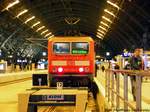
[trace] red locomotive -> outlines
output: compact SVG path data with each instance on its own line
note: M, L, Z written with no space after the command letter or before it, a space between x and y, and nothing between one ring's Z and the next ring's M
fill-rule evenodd
M56 82L63 82L64 84L64 86L77 86L82 85L84 86L90 83L90 82L93 78L94 73L95 69L95 60L94 43L93 39L90 37L53 37L48 40L48 71L50 78L51 86L56 86Z

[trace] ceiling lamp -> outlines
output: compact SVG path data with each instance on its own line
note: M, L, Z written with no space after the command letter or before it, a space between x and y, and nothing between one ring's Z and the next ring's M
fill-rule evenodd
M99 28L107 32L107 29L101 26L99 26Z
M104 37L104 35L102 33L98 32L97 31L97 35Z
M20 2L19 0L13 0L14 2L8 4L7 7L2 10L3 11L8 10L9 12L9 8L10 8L14 6ZM46 34L44 37L46 37L50 38L54 36L53 34L52 36L52 32L50 32L48 33L49 30L47 29L43 31L42 30L41 35ZM22 10L16 14L14 15L17 15L13 18L18 18L22 15L23 15L28 12L28 9L24 9ZM26 24L32 20L35 19L35 16L34 16L27 18L24 23L25 24ZM42 22L38 21L32 25L31 28L33 28L41 23ZM35 31L37 32L45 28L45 26L40 26L42 27L38 26L38 29ZM75 24L81 20L79 18L79 20L74 22L74 24Z
M102 18L111 23L113 22L108 18L104 16L102 16Z
M53 35L49 37L47 38L49 39L53 37L55 36Z
M103 39L103 37L97 34L96 36L101 39Z
M35 18L35 16L33 16L29 18L24 22L26 24L27 23Z
M118 13L118 11L121 9L120 6L119 6L116 4L115 4L109 0L107 0L107 4L108 4L106 8L105 10L104 8L104 15L102 16L102 20L101 21L98 29L97 30L97 37L101 38L105 38L104 37L108 31L111 25L116 17L116 16ZM115 13L117 14L115 15L113 11L107 9L110 9L110 6L112 10L112 8L116 8L119 10ZM110 17L112 18L107 18Z
M100 32L105 35L105 32L99 29L98 28L98 32Z
M102 21L100 23L105 26L109 28L110 26Z
M107 1L107 3L116 8L119 10L121 8L119 6L115 4L108 0Z
M29 10L25 9L22 11L16 16L17 18L22 15L28 12L28 11Z
M106 8L104 11L114 17L116 17L115 14L114 14L108 10Z
M51 35L53 33L51 33L51 32L47 34L43 37L47 37Z
M12 7L19 3L21 1L17 0L15 1L14 2L9 4L9 5L2 11L7 10Z
M45 30L41 33L41 35L44 34L50 30L47 30L49 29Z
M30 27L32 28L40 24L40 21L37 22Z
M35 31L37 32L45 28L45 26L42 26Z

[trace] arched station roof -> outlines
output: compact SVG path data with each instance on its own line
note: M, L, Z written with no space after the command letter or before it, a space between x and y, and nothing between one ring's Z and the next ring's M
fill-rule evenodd
M92 37L96 43L96 50L97 54L103 54L107 51L113 52L114 54L121 53L125 49L131 51L136 48L139 47L143 48L147 50L150 48L150 38L149 34L150 18L150 0L90 0L1 0L0 3L0 50L4 52L5 56L10 54L23 57L37 56L42 50L47 48L47 38L44 37L43 34L48 35L50 30L50 35L63 36L87 35ZM106 13L103 11L107 8L112 11L115 15L111 24L107 30L103 38L98 38L97 34L100 23L102 20L102 16ZM119 9L116 10L112 5L108 4L108 1L118 5ZM8 6L15 1L20 1L13 6L9 8ZM28 10L22 15L18 16L19 13L24 10ZM40 21L40 24L33 27L33 25ZM26 20L34 16L31 21ZM45 28L39 29L42 25ZM104 15L107 16L108 14Z

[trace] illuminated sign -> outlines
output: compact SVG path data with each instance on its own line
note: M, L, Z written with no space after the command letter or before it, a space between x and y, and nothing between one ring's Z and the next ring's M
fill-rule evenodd
M128 52L125 52L121 54L123 55L121 56L126 57L130 57L132 54Z
M88 52L84 50L72 50L72 54L87 54Z

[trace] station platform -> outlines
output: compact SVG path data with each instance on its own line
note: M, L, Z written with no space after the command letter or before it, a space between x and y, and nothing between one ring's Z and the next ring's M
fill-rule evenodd
M47 73L47 70L33 70L29 71L24 71L8 73L1 73L0 76L0 104L1 112L17 112L18 106L17 108L18 104L18 94L22 92L26 91L26 89L28 89L32 87L32 83L31 78L33 73Z
M8 72L4 73L0 73L0 85L5 85L7 82L9 84L11 82L22 81L20 80L24 81L22 80L27 80L31 79L33 73L40 73L38 74L42 73L40 74L45 73L47 73L47 70L32 70L28 71L24 71L16 72L6 73Z
M142 103L141 101L142 107L143 112L144 110L146 111L150 111L150 95L149 97L150 89L150 80L144 80L142 83L142 92L141 90L142 94L141 92L142 96ZM99 85L97 86L100 87L101 91L101 92L103 95L104 96L106 95L105 90L105 84L106 86L105 82L106 84L105 77L106 73L101 71L102 70L98 70L97 75L97 77L95 79ZM131 90L131 81L129 77L128 80L128 100L134 108L136 106L136 102L134 101L133 100L133 96ZM123 87L124 87L123 83L120 83L120 89L121 87L120 92L120 94L123 98L123 91L124 93ZM120 105L123 110L124 103L122 100ZM120 80L122 80L119 82L123 82L123 77L121 74ZM107 106L109 105L110 107L107 108L111 108L110 104L107 102L108 103ZM116 99L115 97L114 99Z

